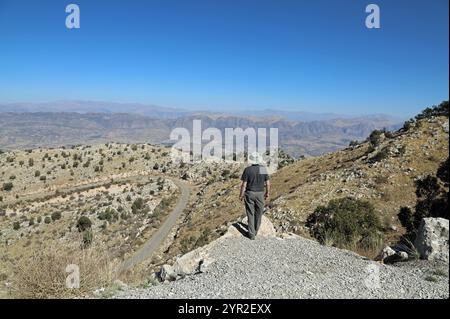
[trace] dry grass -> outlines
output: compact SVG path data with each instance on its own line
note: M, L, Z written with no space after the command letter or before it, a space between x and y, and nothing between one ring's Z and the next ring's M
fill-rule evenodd
M82 249L79 244L74 244L69 247L65 246L63 247L52 245L35 252L28 258L19 260L15 267L12 279L10 294L12 298L41 299L89 297L95 289L108 286L112 284L116 276L117 265L108 256L100 245L93 244L90 248ZM80 282L79 288L67 288L66 284L66 280L72 271L66 272L66 267L73 264L79 266Z
M152 265L147 262L143 262L130 268L131 269L121 271L118 275L118 279L124 283L131 286L139 286L151 284L156 284L157 280L152 275L156 270Z

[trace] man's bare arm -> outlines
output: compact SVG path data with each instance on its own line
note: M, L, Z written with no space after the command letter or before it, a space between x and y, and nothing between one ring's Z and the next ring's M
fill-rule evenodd
M247 184L247 183L248 182L242 181L240 189L240 193L239 198L241 200L243 200Z
M270 180L267 180L265 184L266 184L265 199L268 199L270 195L271 187L271 185Z

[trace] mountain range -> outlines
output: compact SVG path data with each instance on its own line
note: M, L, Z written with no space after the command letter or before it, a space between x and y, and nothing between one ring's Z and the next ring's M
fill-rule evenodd
M247 111L235 113L218 113L186 110L134 103L120 103L77 101L61 101L46 103L26 103L0 104L0 149L7 149L63 146L61 145L89 144L106 142L171 144L169 138L171 130L177 127L192 129L193 119L202 120L202 128L215 127L223 132L227 128L278 128L281 147L294 156L315 156L346 147L351 140L363 140L375 129L398 129L401 121L386 115L348 116L267 110L251 114Z

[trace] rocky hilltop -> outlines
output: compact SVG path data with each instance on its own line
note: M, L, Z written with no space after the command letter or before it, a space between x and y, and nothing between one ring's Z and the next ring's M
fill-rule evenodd
M293 235L277 237L273 225L268 219L264 218L259 237L253 242L242 235L244 223L238 223L231 226L225 235L205 246L197 249L179 258L173 266L167 265L162 267L158 277L165 282L148 288L130 289L122 286L122 291L114 297L119 298L180 298L184 299L203 298L422 298L449 298L448 275L448 263L420 261L391 265L380 264L346 250L323 246L314 241ZM448 239L448 220L447 222L447 241Z

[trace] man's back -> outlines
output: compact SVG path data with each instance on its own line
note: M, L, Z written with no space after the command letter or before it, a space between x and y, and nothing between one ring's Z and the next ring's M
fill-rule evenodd
M265 167L260 165L252 165L247 167L244 171L242 175L241 180L247 183L246 187L246 191L260 192L264 192L265 183L268 179L267 171Z

